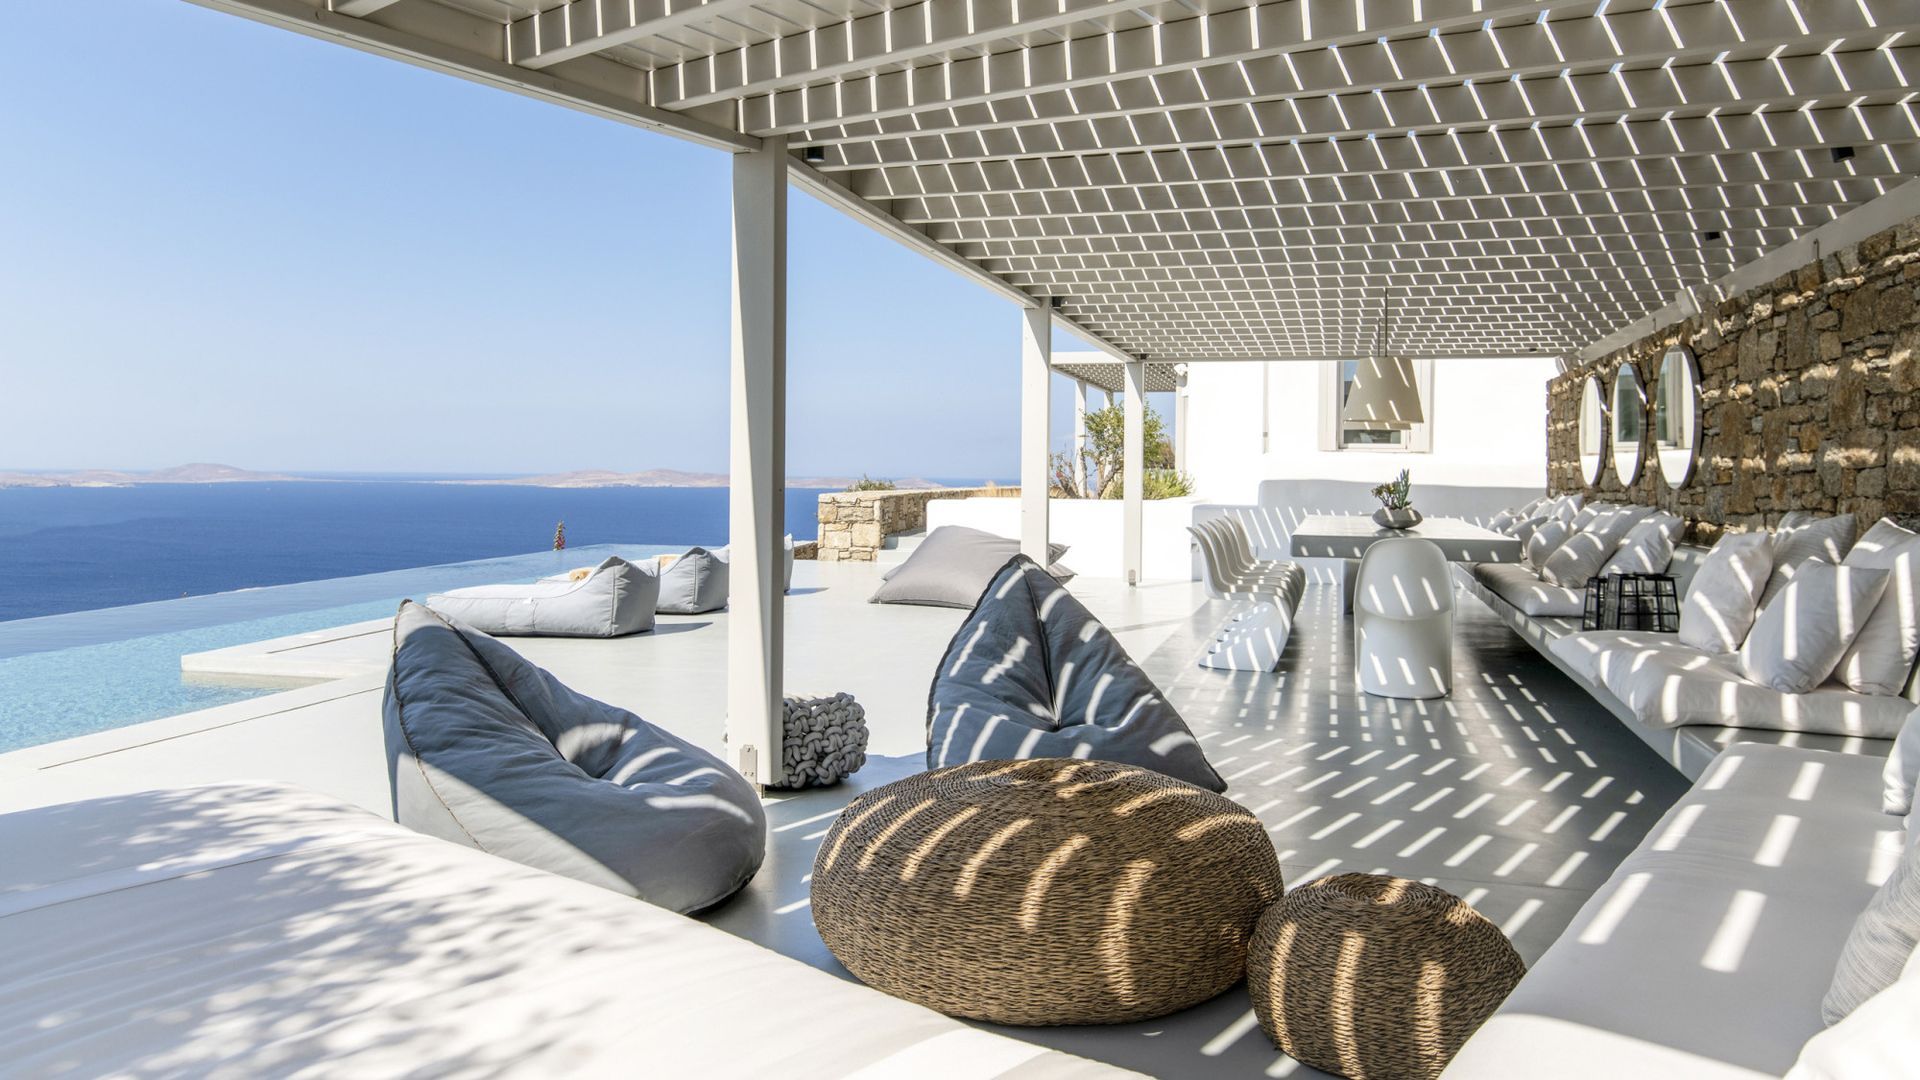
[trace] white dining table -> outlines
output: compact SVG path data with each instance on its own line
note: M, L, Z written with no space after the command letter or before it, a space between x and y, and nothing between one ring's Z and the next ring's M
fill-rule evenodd
M1342 577L1343 611L1351 612L1358 561L1372 544L1384 539L1410 537L1427 540L1435 544L1449 562L1518 562L1524 547L1520 540L1456 518L1430 517L1410 529L1382 529L1367 515L1319 515L1307 515L1292 529L1290 550L1295 557L1341 559L1344 564Z

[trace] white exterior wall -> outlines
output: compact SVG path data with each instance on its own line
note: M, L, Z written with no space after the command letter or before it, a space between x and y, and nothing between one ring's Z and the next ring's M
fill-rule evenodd
M1092 577L1124 577L1123 504L1120 500L1079 500L1055 499L1048 501L1050 541L1069 546L1060 562L1078 573ZM1192 564L1187 526L1194 522L1197 499L1150 500L1143 503L1143 578L1190 580ZM927 506L927 530L949 525L965 526L1012 539L1020 538L1020 500L1005 498L970 498L931 501Z
M1314 361L1196 363L1189 366L1190 417L1188 461L1199 494L1216 503L1253 503L1261 480L1292 478L1381 482L1407 467L1416 484L1544 488L1546 468L1546 384L1557 369L1552 357L1511 360L1436 360L1430 396L1431 451L1321 450L1322 364ZM1262 370L1267 384L1265 398L1266 450L1262 452Z

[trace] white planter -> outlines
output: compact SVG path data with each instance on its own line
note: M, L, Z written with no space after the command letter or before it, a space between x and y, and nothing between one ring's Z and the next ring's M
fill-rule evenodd
M1119 500L1082 500L1056 499L1049 501L1050 540L1070 547L1060 561L1079 574L1096 577L1124 578L1123 547L1123 503ZM1150 500L1143 504L1143 576L1148 579L1194 580L1188 526L1193 523L1200 498ZM1019 538L1020 508L1018 499L994 498L932 501L927 508L927 530L947 525L965 526L1013 539Z

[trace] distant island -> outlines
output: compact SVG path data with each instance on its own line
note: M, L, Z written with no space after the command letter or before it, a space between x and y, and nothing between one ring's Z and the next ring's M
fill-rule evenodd
M193 463L152 471L86 470L67 472L38 472L0 471L0 488L38 488L73 487L118 488L146 484L195 484L297 481L299 477L287 475L252 471L226 465L209 463Z
M535 476L494 479L469 479L442 481L446 483L470 485L512 485L557 488L658 487L697 488L715 488L729 486L728 474L657 469L626 473L609 470L593 469ZM789 488L844 489L856 481L854 477L789 477L785 483ZM899 488L940 488L944 485L922 478L902 478L891 481Z
M29 472L25 471L0 471L0 488L46 488L69 487L119 488L150 484L196 484L305 481L313 478L284 474L252 471L224 464L196 463L150 471L97 470ZM728 486L727 474L658 469L625 473L611 470L591 469L545 475L483 479L436 480L431 482L461 485L505 485L573 489L627 487L650 488L720 488ZM844 489L856 481L851 477L796 477L787 479L788 488ZM938 488L946 486L921 477L893 479L896 488Z

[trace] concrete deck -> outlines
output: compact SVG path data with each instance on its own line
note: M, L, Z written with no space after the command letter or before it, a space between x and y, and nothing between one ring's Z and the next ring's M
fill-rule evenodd
M1505 929L1530 961L1558 935L1587 897L1687 785L1684 779L1475 600L1463 596L1458 618L1454 695L1434 702L1405 702L1366 697L1353 687L1351 627L1340 616L1338 587L1310 586L1280 670L1273 673L1217 673L1192 663L1229 608L1184 581L1128 589L1118 580L1081 578L1070 588L1121 640L1183 713L1238 799L1269 825L1290 887L1334 871L1373 871L1427 879L1459 893ZM375 622L209 655L195 663L252 677L312 678L339 671L346 676L242 703L0 756L0 810L146 788L255 776L292 781L388 812L379 712L386 642ZM794 693L848 690L866 705L872 733L871 764L850 784L770 801L772 840L767 866L741 895L707 917L713 924L846 978L811 926L807 883L818 841L853 794L923 769L925 697L933 669L964 611L868 605L880 565L799 563L788 605L788 687ZM582 692L620 704L713 750L721 746L726 613L663 620L654 633L610 641L515 639L511 644ZM1258 1031L1243 991L1232 991L1200 1007L1152 1022L1112 1027L1011 1030L1017 1037L1163 1076L1318 1076L1278 1054Z

